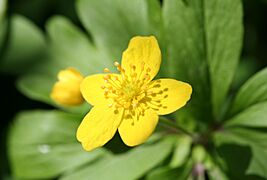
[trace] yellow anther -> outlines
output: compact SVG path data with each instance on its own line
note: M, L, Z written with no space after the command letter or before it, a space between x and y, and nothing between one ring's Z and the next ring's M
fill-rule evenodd
M135 65L131 65L131 68L135 71L136 70L136 66Z
M149 68L148 67L146 71L149 72L152 70Z
M109 74L104 76L104 80L106 80L110 79L110 75Z
M123 105L125 109L128 109L131 105L131 103L129 102L125 102L127 103L123 103L125 104Z
M108 68L104 68L104 72L106 73L110 73L110 70Z
M103 89L107 88L103 85L100 87Z
M118 67L121 65L116 61L115 60L114 64L117 68Z
M132 104L133 108L135 108L139 105L137 104L139 103L135 102Z

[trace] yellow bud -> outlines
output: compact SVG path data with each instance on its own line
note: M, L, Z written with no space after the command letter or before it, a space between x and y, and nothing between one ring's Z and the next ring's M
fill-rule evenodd
M68 68L64 70L63 70L58 73L58 80L54 85L51 93L50 96L55 102L61 105L73 106L83 104L84 100L80 91L80 85L83 79L83 77L80 72L73 68Z

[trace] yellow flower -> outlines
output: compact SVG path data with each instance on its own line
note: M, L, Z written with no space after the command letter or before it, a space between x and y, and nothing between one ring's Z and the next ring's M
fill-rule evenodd
M67 105L65 106L75 105L79 105L83 103L84 101L80 91L80 85L83 79L83 77L80 73L80 72L73 68L68 68L64 70L63 70L58 73L58 80L53 87L52 91L50 95L53 100L57 103L61 105Z
M131 38L128 48L123 53L121 66L118 62L113 63L121 74L112 74L108 68L104 69L105 74L98 74L89 76L84 79L81 85L81 91L83 96L87 102L94 106L88 114L84 118L77 131L77 138L82 144L84 149L88 151L98 147L102 146L110 140L118 129L120 135L125 144L129 146L134 146L145 142L154 130L158 122L158 115L163 115L171 113L185 105L190 98L192 91L191 85L177 80L164 78L165 79L152 80L158 72L161 64L161 52L158 44L156 38L152 36L148 37L138 37Z

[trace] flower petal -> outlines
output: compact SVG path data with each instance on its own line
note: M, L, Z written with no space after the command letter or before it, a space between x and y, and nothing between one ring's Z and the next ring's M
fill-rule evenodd
M96 106L91 109L91 110L84 118L78 129L76 134L77 138L82 144L83 148L88 151L92 150L95 148L102 146L110 140L114 135L120 123L122 118L123 110L121 109L116 109L112 107L100 106Z
M140 118L135 117L133 122L133 119L123 119L119 127L119 132L122 139L125 144L129 146L133 146L138 145L146 141L150 135L151 135L155 128L158 122L158 116L153 110L149 109L145 110L144 115L137 116Z
M152 78L155 77L159 70L161 62L161 52L157 41L155 37L153 36L146 37L136 36L131 39L127 49L123 52L122 59L122 67L128 74L132 71L131 69L133 65L136 67L136 71L137 75L141 74L142 71L146 71L148 67L149 68L149 72L150 79L154 79ZM142 66L144 66L144 70L142 70Z
M184 106L190 98L192 93L192 87L187 83L175 80L176 79L159 79L151 82L151 88L147 91L153 92L149 97L149 99L152 99L147 103L151 106L150 107L157 111L158 115L163 115L171 113Z
M104 95L105 90L101 87L106 85L104 78L107 74L94 74L96 75L87 76L82 82L80 88L82 94L85 100L92 105L101 104L110 104L112 101L110 99L106 99ZM116 74L112 74L112 76L118 76L118 77L120 76Z

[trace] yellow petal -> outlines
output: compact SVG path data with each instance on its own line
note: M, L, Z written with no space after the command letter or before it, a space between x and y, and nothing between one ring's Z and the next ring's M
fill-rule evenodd
M97 74L86 77L82 82L81 85L81 92L86 101L92 105L101 104L110 104L111 102L111 100L110 99L106 99L104 93L105 93L105 89L102 88L105 86L107 86L107 84L104 79L104 77L108 74ZM120 75L112 74L113 77L117 76L118 78L119 76Z
M133 146L138 145L146 141L152 133L154 130L158 122L158 115L153 110L149 109L145 110L145 111L144 115L140 115L138 119L135 117L133 122L133 119L123 119L119 127L119 133L124 143L129 146Z
M88 151L90 151L107 143L114 135L121 121L123 112L121 108L117 110L115 108L111 107L110 108L105 106L94 106L90 111L84 118L78 129L76 134L77 138L82 144L83 148Z
M163 115L171 113L184 106L190 98L192 93L192 87L187 83L175 80L176 79L159 79L151 82L150 89L148 90L150 93L149 99L151 99L152 100L147 103L151 106L150 107L157 111L158 115Z
M141 74L142 70L143 72L143 76L145 74L147 70L151 80L154 76L155 77L159 70L161 62L161 52L157 41L155 37L153 36L146 37L136 36L131 39L127 49L123 52L122 59L122 67L127 72L125 73L129 75L132 70L132 68L133 64L136 68L135 72L136 71L137 75ZM144 67L143 71L142 68L142 67Z
M79 105L83 103L84 101L80 91L80 85L83 79L83 77L80 73L80 72L73 68L70 68L63 70L58 73L58 80L53 87L52 91L50 95L53 100L57 103L63 105Z

